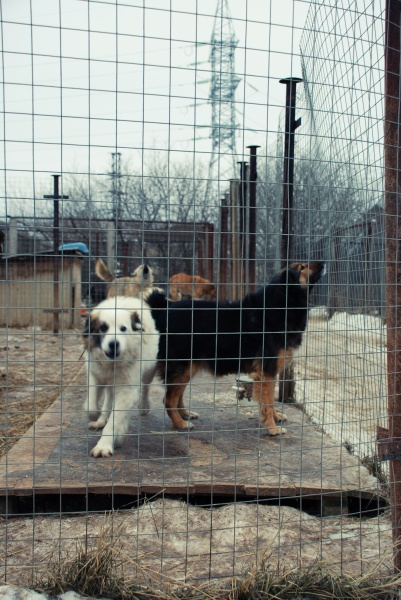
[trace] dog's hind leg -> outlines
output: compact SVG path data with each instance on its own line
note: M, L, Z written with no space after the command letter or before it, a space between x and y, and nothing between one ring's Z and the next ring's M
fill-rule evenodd
M189 414L184 405L183 400L183 395L190 378L189 371L182 375L180 380L172 383L168 381L166 383L166 394L164 400L165 408L174 428L187 430L193 428L193 425L187 420L183 420L182 411L186 417Z
M286 429L276 425L276 419L280 420L283 416L274 409L274 400L275 378L262 371L260 372L253 373L252 376L255 381L254 386L254 397L257 402L258 400L262 424L266 427L268 434L274 436L280 434L286 433Z
M89 371L88 376L88 390L86 399L84 405L84 410L87 410L89 420L97 419L99 415L99 408L98 403L100 396L102 392L102 388L98 384L96 377Z
M182 419L186 420L187 421L192 419L196 419L200 416L197 412L190 411L185 407L183 399L183 393L179 396L178 403L178 410Z
M149 387L153 380L156 373L156 367L142 371L142 376L141 389L139 399L139 405L140 413L142 416L147 415L150 409L149 396Z
M288 349L283 349L278 352L277 363L277 372L279 380L279 387L281 388L285 387L286 382L287 374L291 367L292 366L293 354L292 350ZM279 412L274 408L274 417L276 421L283 421L287 420L287 416L283 413ZM279 400L283 400L282 399L279 395Z

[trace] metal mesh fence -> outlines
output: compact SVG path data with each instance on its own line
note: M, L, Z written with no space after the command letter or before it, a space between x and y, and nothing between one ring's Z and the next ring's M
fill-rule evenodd
M272 573L325 561L333 572L358 577L375 565L383 578L392 572L392 533L389 470L378 449L377 427L387 427L387 352L384 169L384 4L249 0L240 4L224 0L158 2L102 1L75 3L29 0L1 5L2 75L0 351L0 564L3 583L58 590L72 588L88 595L111 594L111 588L91 588L62 579L62 567L85 551L125 568L119 579L158 589L215 580L228 590L226 578L241 577L257 568ZM293 113L285 97L292 90Z

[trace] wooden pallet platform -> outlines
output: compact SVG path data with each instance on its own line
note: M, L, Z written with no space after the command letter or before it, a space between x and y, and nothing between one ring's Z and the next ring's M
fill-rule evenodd
M321 498L330 511L344 511L344 499L350 496L370 499L378 496L377 480L342 445L333 441L309 421L302 411L290 405L285 405L287 434L279 437L269 437L259 425L258 408L239 404L232 389L234 378L225 378L215 381L207 376L196 377L186 395L186 405L199 414L199 419L194 421L195 429L190 432L173 431L162 405L163 388L157 384L151 387L151 413L145 417L132 417L128 438L111 459L95 459L89 456L100 434L89 431L82 406L85 395L85 377L82 372L73 386L64 388L62 395L0 462L0 497L7 498L45 494L104 494L143 495L166 494L211 496L215 501L219 498Z

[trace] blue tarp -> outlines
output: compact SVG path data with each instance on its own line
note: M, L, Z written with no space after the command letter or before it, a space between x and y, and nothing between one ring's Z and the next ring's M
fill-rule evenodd
M61 251L70 250L68 251L75 250L85 254L89 254L89 251L87 247L84 243L78 242L76 243L72 243L64 244L59 246L58 250Z

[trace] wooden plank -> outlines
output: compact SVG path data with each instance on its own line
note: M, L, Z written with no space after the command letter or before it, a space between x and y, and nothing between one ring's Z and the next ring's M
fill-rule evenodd
M75 385L68 387L60 398L10 451L0 464L0 495L62 494L209 495L214 497L283 498L341 498L350 495L369 498L377 496L377 482L358 461L311 424L302 412L291 406L285 406L289 418L286 436L270 438L259 425L257 409L237 407L230 377L215 383L212 378L200 377L200 383L192 383L190 405L200 416L191 432L172 432L161 402L163 391L159 385L152 386L151 399L152 410L146 418L133 417L126 440L111 459L94 459L89 455L100 434L88 431L82 407L85 391L85 376L77 374Z
M19 477L13 475L15 469L21 470L24 466L31 470L46 462L49 458L56 444L58 444L63 433L72 424L68 418L67 408L63 402L63 395L61 395L52 405L28 430L25 434L9 451L0 462L0 496L6 492L11 495ZM82 377L82 372L84 367L84 363L78 363L76 376L69 382L69 386L74 386ZM29 484L32 488L32 478L28 476ZM19 488L24 489L27 487L21 484Z

